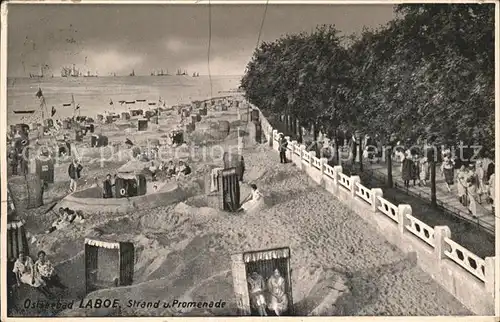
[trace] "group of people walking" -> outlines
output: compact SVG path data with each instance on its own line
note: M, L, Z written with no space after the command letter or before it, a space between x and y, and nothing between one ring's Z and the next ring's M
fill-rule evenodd
M487 203L492 205L495 194L494 179L494 164L490 159L486 158L473 162L469 162L465 163L458 159L453 157L451 151L443 151L443 158L440 169L440 173L444 178L446 187L449 193L453 192L452 187L456 185L457 198L463 206L467 207L468 211L473 215L477 215L477 204ZM412 180L414 185L426 186L429 179L430 165L426 157L420 157L418 154L407 151L401 154L401 171L404 187L408 189Z

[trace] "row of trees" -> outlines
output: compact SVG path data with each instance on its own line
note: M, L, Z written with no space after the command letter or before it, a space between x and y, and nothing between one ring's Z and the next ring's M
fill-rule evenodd
M311 33L288 34L272 42L262 43L255 51L241 82L241 88L245 90L247 99L267 113L290 116L304 126L313 126L315 139L319 130L334 138L340 129L379 135L384 144L392 143L391 138L407 139L438 145L455 143L461 141L467 144L479 144L491 152L494 142L494 4L407 4L395 6L396 18L385 25L375 30L364 29L359 35L344 36L332 25L319 26Z

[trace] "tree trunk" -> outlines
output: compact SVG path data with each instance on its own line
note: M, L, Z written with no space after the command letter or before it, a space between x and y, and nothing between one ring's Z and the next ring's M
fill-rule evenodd
M362 173L363 169L363 149L362 140L360 137L358 147L359 160L359 164L360 170Z
M297 139L298 135L297 130L297 118L295 117L292 118L293 124L293 131L295 139Z
M339 145L337 143L337 138L336 138L334 143L335 149L335 164L337 165L341 165L340 160L341 159L340 156L340 152Z
M387 159L387 184L388 188L393 188L392 161L392 146L390 146L386 151L387 154L385 156Z
M299 119L298 121L297 119L297 127L298 139L298 143L301 144L303 143L303 137L302 124Z
M431 206L433 207L437 207L436 188L436 163L434 159L435 158L432 158L429 163L430 163L430 171L431 191Z
M319 155L319 149L317 141L318 139L319 132L317 123L314 123L313 126L313 143L312 143L317 156Z

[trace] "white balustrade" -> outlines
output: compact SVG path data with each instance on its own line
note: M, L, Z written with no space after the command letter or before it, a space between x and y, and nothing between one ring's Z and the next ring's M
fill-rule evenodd
M360 183L357 183L358 190L356 191L356 195L360 197L361 199L365 201L369 204L371 205L372 203L371 193L371 189L368 188L364 186Z
M288 136L283 137L285 138L286 142L288 142L289 143L286 148L287 150L291 151L292 149L292 145L290 144L291 140L292 139Z
M408 230L431 246L435 247L434 229L416 218L409 214L404 215L407 219L408 224L404 226Z
M408 211L404 211L381 196L382 192L377 193L373 191L381 189L369 189L361 184L358 177L350 177L342 173L341 167L332 167L325 163L323 165L323 174L330 178L351 192L353 196L357 196L394 221L398 223L402 221L400 225L400 232L408 231L438 251L438 246L442 244L444 248L444 252L439 252L484 282L486 281L485 273L486 261L482 259L457 243L450 239L450 235L439 237L440 233L433 228L421 221L411 215L411 209ZM295 140L288 145L288 149L294 154L317 169L322 169L322 161L316 157L313 151L308 152L304 145L299 145ZM274 141L279 141L280 133L273 129L259 109L260 119L263 126L271 136ZM436 246L437 239L442 241ZM410 207L407 205L401 205L400 207ZM287 139L290 142L289 136Z
M485 280L485 261L462 246L452 240L448 238L443 239L447 245L450 249L445 249L444 254L451 259L456 263L465 269L484 282Z
M384 198L382 197L377 197L381 204L377 209L387 216L396 222L398 222L398 207L393 204Z
M327 176L331 178L331 179L335 179L335 174L336 174L333 168L334 167L328 166L330 165L325 164L323 173Z
M302 160L308 163L310 163L311 156L309 152L308 152L304 149L302 153Z
M338 182L344 187L349 190L351 190L351 182L350 177L342 173L339 173L339 180Z
M313 156L310 157L311 161L311 165L316 168L320 170L321 170L321 161L320 159Z

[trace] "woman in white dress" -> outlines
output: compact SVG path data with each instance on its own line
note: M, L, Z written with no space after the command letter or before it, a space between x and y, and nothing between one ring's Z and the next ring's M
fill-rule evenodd
M481 205L482 201L482 196L487 193L487 188L484 182L485 171L483 167L483 164L481 160L478 160L476 164L476 169L475 173L477 181L476 180L477 191L478 201Z
M47 288L45 283L38 274L36 274L33 261L29 256L25 256L24 252L20 252L18 258L14 264L13 271L16 277L17 285L20 287L21 283L29 285L35 288L47 297L53 296Z
M278 269L275 269L272 276L268 280L268 289L270 296L270 300L268 305L268 309L274 312L277 316L281 316L285 312L287 311L288 307L288 299L287 295L285 291L285 279L281 275Z
M426 186L429 174L429 165L428 161L426 157L422 157L418 163L419 167L419 181L420 185Z
M249 212L257 208L262 201L263 197L263 196L260 192L255 184L251 184L252 191L250 195L243 201L240 210L241 211Z
M474 164L470 164L466 176L466 192L469 205L468 204L469 213L476 217L477 214L477 206L476 202L477 190L477 178L476 173L474 168Z
M249 284L251 304L254 309L258 311L260 316L267 316L266 307L266 301L264 295L265 284L263 277L256 272L254 272L249 276L247 278L248 284Z
M467 183L466 184L467 171L465 165L462 165L460 169L457 172L457 195L461 204L468 207L468 203L466 195L466 191Z

